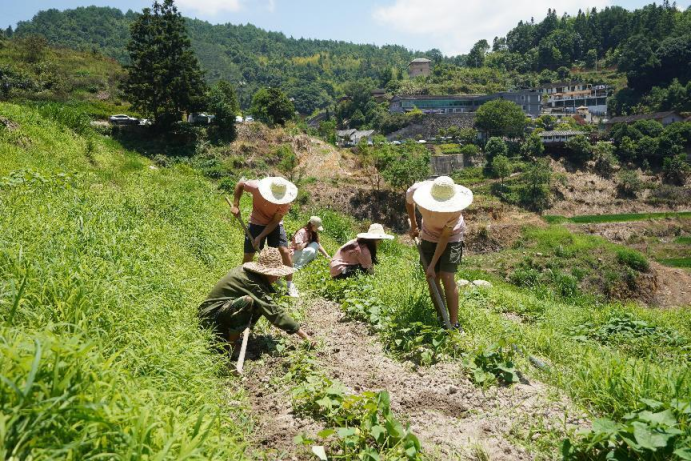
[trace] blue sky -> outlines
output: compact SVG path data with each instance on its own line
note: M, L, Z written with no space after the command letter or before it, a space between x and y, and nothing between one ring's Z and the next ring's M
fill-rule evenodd
M250 23L267 30L280 31L289 36L297 37L343 40L357 43L398 44L417 50L440 49L445 55L465 54L477 40L484 38L491 42L493 37L503 35L520 20L543 19L548 8L556 8L559 15L566 12L574 15L579 9L602 8L609 5L618 5L632 10L652 2L644 0L495 0L490 2L451 0L351 0L347 2L323 0L175 0L184 16L196 17L214 23ZM123 9L139 10L152 4L154 0L0 0L0 26L16 25L17 21L30 19L37 11L50 8L65 9L88 5L113 6ZM687 8L691 0L677 1L679 7Z

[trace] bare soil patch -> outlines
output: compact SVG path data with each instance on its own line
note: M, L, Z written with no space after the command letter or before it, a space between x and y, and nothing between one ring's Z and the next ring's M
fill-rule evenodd
M558 198L547 213L570 217L580 215L657 212L664 211L685 211L689 209L689 200L682 207L666 209L662 209L661 205L646 203L651 191L646 189L638 193L636 198L624 198L619 195L617 189L617 176L608 179L591 172L576 169L562 159L559 161L551 160L551 166L554 172L561 174L563 180L554 182L554 190ZM639 175L644 183L660 184L660 178L644 174L640 170Z
M565 400L549 400L547 387L539 382L525 382L509 387L494 387L483 392L464 376L458 363L440 363L428 368L414 369L413 363L397 361L387 356L377 338L369 334L367 325L358 322L346 321L334 303L319 300L312 303L308 311L308 322L320 335L325 345L324 352L317 357L322 366L354 392L388 390L392 400L392 409L404 420L409 422L413 430L421 439L427 453L435 459L464 459L474 447L481 446L492 460L524 460L533 458L525 449L511 442L511 431L517 428L513 424L524 415L538 414L555 427L562 427L565 410L569 405ZM567 424L580 424L577 419Z
M675 237L690 236L690 221L682 218L668 218L666 219L629 222L588 224L566 224L567 228L574 232L582 232L600 236L612 242L628 246L649 255L663 251L670 246L689 250L686 245L674 244ZM691 301L690 289L692 282L689 271L665 266L651 260L651 270L656 282L652 284L638 283L639 293L634 296L650 306L668 308L672 307L689 306Z
M541 431L528 435L530 426L540 417L545 431L583 426L587 423L583 417L571 416L565 422L565 415L579 415L565 398L556 396L557 392L542 383L526 380L511 387L493 387L485 391L475 386L464 376L458 363L440 363L428 368L415 369L412 363L397 361L387 356L376 336L370 334L366 324L346 320L336 304L321 299L307 300L306 322L323 345L316 358L325 374L342 382L350 392L389 390L392 408L402 421L410 423L412 429L419 437L428 457L439 460L472 459L480 449L492 460L529 460L535 458L530 452L513 442L513 437L532 436L533 441L543 436ZM273 459L294 460L315 459L306 449L293 444L293 438L302 432L312 436L324 428L322 423L293 413L289 388L278 385L275 379L285 374L286 358L271 354L276 342L268 336L253 335L249 343L246 374L242 382L248 394L255 420L255 429L249 443L265 451Z

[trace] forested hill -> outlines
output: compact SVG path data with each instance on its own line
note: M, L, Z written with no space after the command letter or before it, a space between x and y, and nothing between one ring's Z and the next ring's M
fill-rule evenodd
M575 16L558 16L556 10L550 9L541 21L521 21L503 37L497 37L490 43L480 39L466 55L446 57L434 49L420 54L400 46L379 46L324 40L295 39L276 32L268 32L251 25L214 25L200 20L186 19L193 46L209 81L228 80L236 86L242 107L247 107L253 94L262 86L280 87L295 100L296 110L305 114L330 106L344 93L356 99L346 83L358 82L362 88L384 87L391 93L481 93L527 87L567 78L616 79L613 75L584 76L583 72L606 68L615 69L627 76L629 89L613 100L613 114L662 109L670 85L676 78L675 95L690 81L690 8L680 11L666 0L660 4L654 3L632 11L617 6L581 11ZM41 34L52 44L88 51L97 50L124 63L127 59L125 48L129 35L129 26L139 13L111 8L91 6L62 11L53 9L40 12L31 20L20 22L14 36ZM406 67L411 58L423 55L434 61L434 73L428 78L407 79Z
M415 53L401 46L378 46L327 40L294 39L277 32L269 32L251 25L213 25L207 22L188 18L187 25L194 48L209 81L225 79L237 86L243 106L247 106L252 95L260 86L279 86L296 100L297 109L303 113L332 104L340 83L368 78L378 81L384 69L405 69ZM127 61L126 44L129 38L129 26L138 13L130 11L124 13L116 8L90 6L62 11L54 9L39 12L32 20L19 22L14 36L38 34L45 36L51 44L82 50L97 50L124 63Z

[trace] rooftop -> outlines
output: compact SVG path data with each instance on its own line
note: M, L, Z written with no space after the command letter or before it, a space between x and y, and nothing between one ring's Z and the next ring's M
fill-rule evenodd
M472 94L467 95L399 95L395 96L392 100L463 100L474 99L486 96L487 95Z
M415 58L409 63L428 63L433 62L429 59L425 58Z
M565 131L544 131L540 133L539 134L540 137L561 136L569 136L576 135L585 134L584 132L571 130L567 130Z

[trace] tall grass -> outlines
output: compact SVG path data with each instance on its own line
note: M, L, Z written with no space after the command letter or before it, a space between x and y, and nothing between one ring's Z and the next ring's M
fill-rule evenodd
M0 113L19 127L0 131L0 203L0 413L0 456L7 459L87 459L100 456L116 459L238 459L244 457L244 438L251 429L244 409L225 405L228 399L243 399L237 381L226 373L223 358L208 350L208 336L197 327L196 306L224 271L240 262L241 233L230 227L224 203L211 185L189 169L149 170L148 162L96 137L92 163L86 157L87 140L74 131L67 111L49 105L37 110L2 103Z

